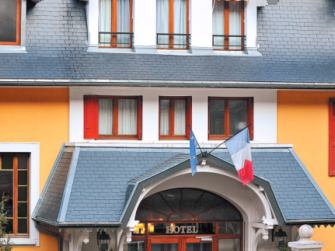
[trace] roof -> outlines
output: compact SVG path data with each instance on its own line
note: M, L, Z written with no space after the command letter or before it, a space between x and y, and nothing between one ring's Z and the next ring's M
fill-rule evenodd
M176 83L160 83L155 86L177 86L183 81L199 81L198 87L204 81L228 81L227 85L218 84L214 87L253 87L262 86L263 82L269 83L264 87L289 88L292 85L276 85L271 82L288 83L326 83L326 85L299 86L295 88L333 88L335 84L335 53L334 49L335 19L333 12L335 1L312 0L279 1L278 5L271 5L258 9L258 22L257 40L262 57L204 56L162 55L114 53L96 53L88 52L85 3L77 0L65 1L43 1L34 6L28 1L28 6L26 26L26 47L27 53L1 53L0 60L0 85L114 85L120 81L119 85L133 85L132 80L151 81L176 81ZM190 83L184 86L197 86ZM107 82L98 82L105 79ZM116 81L111 84L110 80Z
M118 227L126 225L143 188L190 166L188 149L174 148L155 149L149 148L127 148L75 147L71 163L70 170L66 168L68 161L63 160L69 156L62 148L59 155L63 158L58 158L33 215L34 220L45 222L59 227L88 226L103 226ZM285 149L252 149L255 178L254 183L264 187L277 219L283 225L308 223L313 224L322 224L335 223L335 211L291 147ZM227 150L218 149L208 158L208 162L232 172L236 172ZM68 172L65 187L63 177ZM54 208L59 209L58 216L53 212Z

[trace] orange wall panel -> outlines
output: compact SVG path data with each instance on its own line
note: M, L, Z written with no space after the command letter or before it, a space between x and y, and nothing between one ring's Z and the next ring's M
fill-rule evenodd
M334 191L335 185L335 177L328 177L328 156L329 112L328 102L330 97L335 97L335 91L278 91L278 133L278 143L289 143L294 145L294 149L302 161L331 203L335 207L335 195ZM328 227L325 229L324 227L314 229L313 240L325 242L325 248L321 251L331 251L335 245L335 228Z
M69 88L0 88L0 142L40 142L40 192L41 192L48 177L61 146L63 142L68 142L69 138ZM16 247L12 250L25 250L54 251L58 250L56 238L40 233L40 247Z

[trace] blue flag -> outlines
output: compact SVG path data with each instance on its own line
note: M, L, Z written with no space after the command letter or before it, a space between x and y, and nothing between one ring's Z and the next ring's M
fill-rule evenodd
M190 159L192 174L193 177L194 175L197 171L196 165L198 164L196 152L197 145L198 143L196 138L192 130L191 129L190 138Z

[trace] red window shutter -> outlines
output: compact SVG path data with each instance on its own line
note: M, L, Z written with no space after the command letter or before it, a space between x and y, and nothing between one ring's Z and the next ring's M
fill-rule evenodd
M187 139L190 139L190 131L191 131L190 127L192 127L192 97L187 97L187 106L186 123L186 133Z
M98 115L99 110L98 105L98 100L97 96L91 95L85 95L84 98L84 139L98 139L98 129L99 125L98 120L99 120Z
M329 176L335 176L335 98L331 98L329 101Z
M249 134L250 140L253 140L254 136L254 132L253 117L253 98L248 98L248 125L252 124L249 128Z
M137 114L137 129L138 139L141 140L142 140L142 102L143 104L142 100L142 96L140 96L138 97Z

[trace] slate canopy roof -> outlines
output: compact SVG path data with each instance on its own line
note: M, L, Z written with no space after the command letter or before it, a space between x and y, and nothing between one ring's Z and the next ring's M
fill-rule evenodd
M34 220L61 228L80 227L125 227L143 188L190 166L188 149L176 148L153 149L149 148L127 148L75 147L74 152L63 146L61 150L33 214ZM335 210L306 169L292 148L284 149L252 149L255 179L254 183L264 187L277 219L280 225L300 225L304 224L319 225L335 224ZM207 162L232 172L236 173L228 152L224 149L218 149L211 155L207 157ZM199 153L198 160L202 158Z

